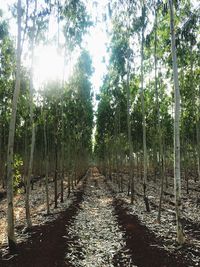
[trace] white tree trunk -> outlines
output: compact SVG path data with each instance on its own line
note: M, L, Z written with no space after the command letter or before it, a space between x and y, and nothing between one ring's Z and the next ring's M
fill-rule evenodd
M8 207L7 214L7 224L8 243L10 251L13 252L16 248L16 243L14 231L14 220L13 197L13 179L14 157L13 153L14 143L14 139L16 123L17 104L19 96L20 90L20 76L21 54L21 4L21 0L18 0L17 9L18 38L17 39L17 55L16 76L15 87L13 96L11 117L9 127L8 147L7 162L7 209Z
M134 169L133 171L134 166L133 152L133 148L131 132L130 115L130 60L129 56L128 54L127 63L127 82L126 86L127 98L127 121L128 135L129 153L129 178L128 193L129 195L129 187L131 190L131 204L133 204L134 198ZM128 3L128 18L127 25L128 31L127 29L128 34L128 38L129 38L130 30L130 0Z
M161 181L160 194L158 210L157 220L160 224L161 220L161 210L163 194L164 180L164 158L163 151L162 136L160 118L160 102L163 99L159 100L158 86L157 67L157 7L155 10L155 27L154 46L154 55L155 75L155 93L156 101L155 103L157 111L157 133L156 138L158 139L159 147L159 170ZM156 160L156 167L157 165L157 158ZM156 148L156 152L157 154L157 150Z
M38 0L35 0L34 14L33 21L33 29L31 43L31 63L30 82L30 120L32 132L31 139L31 145L29 162L26 189L25 205L26 211L26 217L27 227L31 229L32 225L30 213L29 197L30 193L30 185L31 177L32 173L33 159L35 144L35 125L33 117L33 81L34 61L34 53L35 39L36 31L35 27L36 21L37 1Z
M130 116L130 86L129 82L130 68L129 60L128 58L127 69L127 121L128 135L129 153L129 174L131 194L131 204L133 204L134 196L134 183L133 160L133 149L131 133Z
M174 90L175 103L174 122L174 184L175 206L176 213L177 235L177 240L179 244L183 244L185 237L184 239L183 229L181 221L181 186L180 165L180 130L179 126L180 118L180 94L178 76L178 72L177 59L175 41L174 20L173 0L169 0L170 16L171 41L171 48L173 64L173 68Z

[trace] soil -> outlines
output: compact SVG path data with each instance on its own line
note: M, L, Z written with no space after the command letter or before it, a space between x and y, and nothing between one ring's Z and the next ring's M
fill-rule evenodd
M88 174L95 177L92 182L86 184L86 176L83 185L74 194L74 198L72 204L64 211L60 212L59 216L54 220L42 225L38 225L34 226L27 241L22 243L18 244L18 250L17 254L13 255L8 254L2 258L2 254L0 249L0 266L5 267L46 267L81 266L95 266L93 265L76 265L76 262L71 261L67 261L65 255L69 252L72 244L77 247L77 251L83 251L79 243L79 236L71 236L67 230L74 223L76 216L82 208L82 204L84 197L85 188L89 186L98 190L98 176L102 178L102 177L95 168L89 171ZM190 266L181 256L179 253L171 253L165 250L162 240L155 236L153 232L143 225L136 215L130 214L123 200L115 197L111 189L110 191L106 182L104 187L108 188L110 196L106 196L113 199L112 204L114 210L113 214L123 235L125 246L114 254L112 265L108 264L103 266L119 266L158 267L183 267ZM132 260L129 266L124 260L125 253Z
M138 220L137 216L129 214L127 208L123 207L124 203L123 200L114 199L113 204L115 208L115 211L117 215L119 224L125 232L126 244L126 249L128 248L131 252L132 260L135 265L139 267L184 267L188 266L181 258L179 255L175 255L171 254L162 248L162 241L155 237L155 236L146 226L142 225L140 221ZM116 255L116 262L120 262L120 255ZM121 264L117 266L122 266Z
M15 255L7 255L7 259L0 259L0 267L27 267L53 267L72 266L65 262L64 257L68 249L67 244L74 241L69 238L66 230L69 225L73 223L73 220L80 207L83 197L84 188L83 188L73 194L75 198L73 202L66 211L62 212L57 219L46 224L40 226L36 226L32 228L31 236L27 242L18 245L18 253Z

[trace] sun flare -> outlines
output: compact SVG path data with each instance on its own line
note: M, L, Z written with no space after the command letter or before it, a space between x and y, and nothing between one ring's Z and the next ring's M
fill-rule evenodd
M63 71L64 61L63 56L59 54L56 48L52 46L41 46L37 48L35 58L34 77L36 88L41 87L42 84L44 84L49 81L58 80L62 80L63 78ZM65 80L68 73L66 67L65 69Z

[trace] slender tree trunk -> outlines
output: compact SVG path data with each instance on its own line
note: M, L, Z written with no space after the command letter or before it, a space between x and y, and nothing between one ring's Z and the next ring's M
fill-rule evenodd
M62 110L62 140L61 157L61 161L62 167L61 165L62 170L61 181L61 203L63 203L64 185L65 167L65 162L64 158L65 154L65 147L64 130L65 127L64 122L64 117L63 106L64 104L62 99L61 112ZM66 46L67 48L66 44L65 47L63 61L63 71L62 84L63 89L64 87L64 83L66 59L67 55L67 51ZM59 48L59 17L57 22L58 30L58 50ZM59 7L58 9L58 18L59 16ZM70 194L70 190L68 187L69 191L68 193ZM59 2L58 0L58 4L59 6ZM70 184L71 183L67 184L70 185Z
M55 204L54 208L57 208L57 186L58 170L58 155L57 140L57 132L56 134L55 149L55 168L54 183L54 200Z
M71 188L73 192L74 190L74 171L75 173L74 169L75 170L73 165L71 174L70 179L71 177Z
M4 148L2 152L3 152L3 162L6 163L7 155L7 142L8 142L7 138L7 134L5 128L5 123L4 121L3 134L3 148ZM6 188L7 186L7 164L5 164L4 168L3 169L3 188ZM5 115L7 112L7 107L5 107L4 109Z
M160 121L159 124L159 145L160 161L160 166L159 166L161 178L160 194L158 210L157 220L160 224L161 220L161 214L162 204L164 188L164 180L165 176L164 165L164 154L162 140L161 132Z
M16 76L15 87L13 96L11 117L9 127L8 147L7 162L7 225L8 243L10 251L10 252L14 252L16 249L16 243L14 231L14 220L13 197L13 177L14 159L14 155L13 151L14 145L14 139L16 123L17 104L19 96L20 90L20 76L21 54L21 12L22 14L21 5L21 0L18 0L17 9L18 30L17 47L17 57Z
M131 204L133 204L134 198L134 180L133 175L134 177L133 170L133 149L131 133L130 116L130 84L129 80L130 72L130 67L129 60L128 58L127 65L127 101L127 119L128 135L129 153L129 182L128 195L129 193L129 188L131 191Z
M164 145L163 154L163 171L165 175L165 187L167 191L168 187L168 175L166 175L167 165L167 154L166 156L167 152L165 148L165 147Z
M198 178L197 178L200 182L200 84L197 92L197 103L196 120L196 133L197 149L197 174Z
M64 134L64 119L63 106L63 102L62 100L62 105L61 109L63 110L61 110L62 116L62 140L61 155L61 200L60 198L61 203L63 203L63 199L64 187L64 170L65 172L64 168L65 170L64 166L65 168L64 163L64 155L65 149ZM64 83L63 81L63 85L64 87Z
M157 153L157 137L158 137L156 133L155 134L155 135L153 139L153 147L152 151L153 149L152 153L153 163L152 165L154 174L154 179L155 183L157 180L158 172L158 168ZM155 119L155 130L157 125L156 121Z
M31 145L29 162L28 173L26 187L26 195L25 199L26 215L27 227L31 229L32 225L30 213L29 197L30 193L30 183L32 174L33 160L35 144L35 125L33 117L33 81L34 61L34 56L35 36L35 28L36 18L37 4L37 0L35 0L34 14L33 21L33 34L31 42L31 63L30 82L30 120L32 132L31 137Z
M78 151L77 153L77 157L75 161L74 170L74 185L76 188L77 183L77 179L78 169Z
M181 209L181 186L180 165L180 130L179 126L180 120L180 94L178 76L178 72L177 59L175 41L174 20L174 15L173 0L169 0L170 18L171 40L171 48L173 64L173 71L174 87L175 93L174 91L175 99L175 104L174 125L174 184L175 206L176 214L177 236L177 240L179 244L183 244L185 240L183 232L183 228L181 218L182 218Z
M197 147L197 160L198 180L200 180L200 114L199 116L200 112L200 87L199 85L199 90L198 95L199 93L198 100L197 114L196 117L197 117L196 120L196 131Z
M64 201L63 197L64 193L64 158L63 157L65 156L62 156L62 166L61 181L61 195L60 202L63 203Z
M144 24L142 27L142 31L141 50L141 92L140 92L142 108L142 117L143 135L143 172L144 170L143 177L143 188L144 200L146 208L147 211L150 212L150 208L148 198L146 194L147 180L147 155L146 136L146 127L145 112L144 93L143 82L144 84L144 72L143 68L144 54ZM142 16L145 16L145 12L143 10L142 12ZM144 5L142 9L145 10L146 7Z
M47 140L46 122L46 119L44 119L44 143L45 149L44 147L45 151L45 184L46 198L47 214L48 215L50 213L49 198L48 181L48 155Z
M70 172L68 172L68 198L70 196L71 190L71 185Z
M30 229L32 226L31 218L30 213L29 197L30 193L30 183L32 172L33 158L35 142L35 128L36 127L32 126L32 135L30 156L28 172L26 187L25 203L26 213L26 217L27 227Z
M5 128L3 120L2 121L2 125L1 129L2 133L1 139L2 138L1 150L0 151L1 155L1 159L2 165L1 164L2 176L2 186L4 190L6 187L6 180L7 172L5 166L5 153L6 155L5 150L6 150L5 147L6 147L5 140ZM6 115L6 107L4 110L2 106L2 112L5 112ZM7 140L6 141L7 143Z
M70 196L71 190L71 186L70 171L70 145L68 140L67 149L67 172L68 170L67 174L67 178L68 186L67 184L68 188L68 197Z
M155 13L154 36L154 69L155 87L155 94L156 102L155 100L156 113L157 117L155 121L156 123L155 127L156 131L155 138L156 136L156 142L153 143L156 145L155 151L156 155L154 160L155 172L156 172L155 177L155 181L157 177L157 174L159 168L159 174L160 176L160 165L159 167L158 169L157 151L158 151L157 146L158 142L157 139L161 140L161 138L160 133L161 135L160 128L160 116L159 97L158 93L157 68L157 10L155 6ZM160 148L161 144L159 141L159 154L160 152ZM160 159L160 154L159 157ZM159 162L160 164L160 161Z
M2 154L3 155L2 153L3 149L2 130L3 126L2 117L0 117L0 180L2 183L3 186L3 179L4 181L3 176L3 158ZM0 107L0 114L2 113L2 109Z
M134 198L134 181L133 162L133 147L131 133L130 114L130 55L128 55L127 62L127 81L126 85L127 101L127 127L128 131L127 136L128 134L129 155L129 172L128 191L128 196L129 194L129 190L131 190L131 204L133 204ZM130 29L130 2L129 0L128 7L128 22L127 29L128 27L127 33L128 31L128 37L129 39Z
M157 131L156 138L158 138L159 150L159 174L161 178L160 194L158 210L157 220L160 224L161 218L161 212L163 195L164 181L164 162L163 153L162 136L161 132L160 113L160 106L158 90L157 63L157 10L155 10L155 27L154 46L154 61L155 69L154 67L155 73L155 91L156 101L155 105L157 109ZM156 161L156 165L158 165L157 163Z

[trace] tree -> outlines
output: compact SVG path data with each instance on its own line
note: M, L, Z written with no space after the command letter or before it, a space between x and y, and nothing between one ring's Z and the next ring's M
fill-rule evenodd
M2 15L0 9L0 64L1 68L0 73L0 176L4 189L6 185L6 170L5 166L6 161L7 145L8 140L7 139L9 128L9 115L10 107L8 99L9 99L13 89L13 74L15 67L16 60L15 56L14 45L10 37L9 32L8 24L6 22L3 18L3 12Z
M28 172L26 180L26 196L25 200L26 214L27 226L29 230L32 226L31 218L30 213L29 201L30 187L30 183L31 179L33 162L33 158L35 146L35 125L33 117L34 113L33 115L33 84L34 58L34 53L36 34L36 20L37 4L37 0L35 0L34 12L33 17L33 27L31 39L31 61L30 80L30 114L31 134L31 138L30 155L28 168Z
M144 170L143 179L143 184L144 200L146 207L146 209L149 213L150 209L148 199L147 194L146 196L147 178L147 154L146 135L146 129L145 112L144 93L144 85L143 87L144 81L143 65L144 57L144 32L146 25L145 19L146 17L146 7L145 3L142 7L141 24L142 29L141 30L141 92L140 90L142 109L142 116L143 134L143 172Z
M14 231L14 220L13 199L13 171L14 165L13 167L14 161L13 154L14 142L15 128L16 122L17 104L19 96L20 88L20 79L21 57L21 17L22 13L21 6L21 0L18 0L17 9L17 22L18 28L17 49L17 54L16 75L15 87L14 91L12 105L12 110L10 122L9 127L8 148L7 161L7 197L8 213L7 217L8 231L8 243L10 251L13 252L16 250L16 243Z
M177 236L177 240L179 244L183 244L184 243L184 239L183 228L181 220L181 186L180 165L180 93L178 77L177 55L176 54L175 34L174 23L174 13L173 0L169 0L170 18L171 40L171 49L173 65L173 70L174 88L175 108L174 106L175 111L174 118L174 184L175 206L176 214Z

